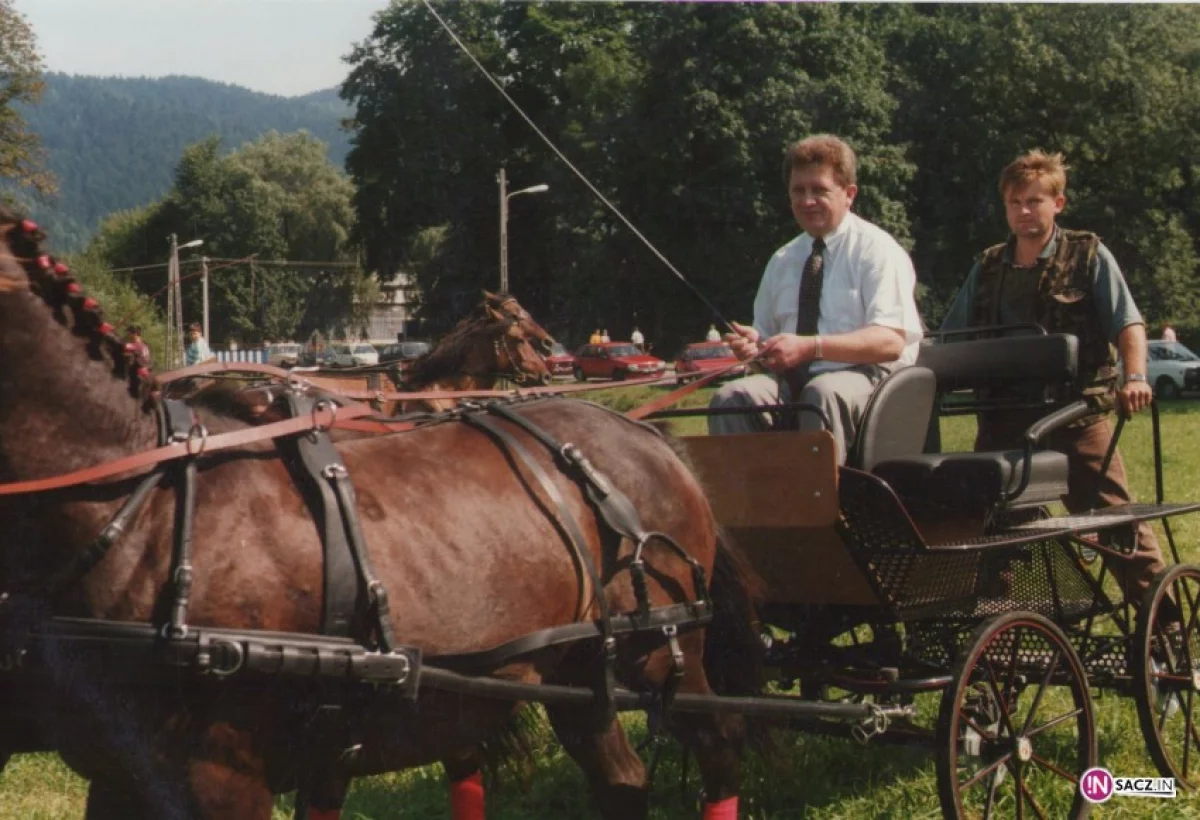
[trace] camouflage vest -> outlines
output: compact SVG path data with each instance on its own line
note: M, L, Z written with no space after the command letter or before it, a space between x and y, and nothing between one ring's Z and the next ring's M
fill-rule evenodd
M1059 229L1056 250L1050 258L1038 261L1042 268L1037 287L1037 297L1027 310L1033 315L1009 316L1005 319L1038 324L1049 333L1071 333L1079 339L1079 380L1082 396L1094 406L1098 413L1079 421L1078 425L1091 424L1113 408L1117 377L1115 348L1108 340L1096 308L1090 272L1100 241L1093 233ZM977 293L973 307L972 325L1000 325L1000 310L1005 280L1013 268L1003 260L1006 243L989 248L981 254ZM1009 303L1004 305L1010 312L1014 306Z

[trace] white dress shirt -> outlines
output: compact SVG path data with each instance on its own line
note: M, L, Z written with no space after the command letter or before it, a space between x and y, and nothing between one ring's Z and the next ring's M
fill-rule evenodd
M923 331L915 301L915 271L908 255L888 232L848 212L837 229L825 237L824 270L818 329L820 335L849 333L874 324L904 332L906 346L896 363L902 366L915 363ZM805 263L811 254L813 238L805 232L778 250L767 264L754 304L754 326L764 339L780 333L796 333L800 283ZM825 359L813 363L812 373L845 368L854 365Z

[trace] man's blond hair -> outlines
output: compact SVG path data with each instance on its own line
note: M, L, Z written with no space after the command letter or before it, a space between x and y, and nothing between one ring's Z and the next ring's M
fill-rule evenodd
M1056 196L1065 194L1067 165L1061 152L1048 154L1039 149L1034 149L1016 159L1002 170L998 188L1003 199L1013 187L1022 187L1038 179L1046 180L1051 195Z
M783 166L784 185L789 186L792 170L799 167L814 166L828 167L832 170L835 181L844 188L856 184L857 176L857 158L850 146L838 137L826 134L809 137L791 145L787 151Z

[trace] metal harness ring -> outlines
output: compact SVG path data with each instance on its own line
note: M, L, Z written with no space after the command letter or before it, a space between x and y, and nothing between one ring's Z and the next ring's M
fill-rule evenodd
M336 424L337 416L337 404L326 399L321 399L314 403L311 411L312 425L312 431L317 434L328 432ZM328 411L330 417L328 424L322 425L318 417L319 413L323 410Z

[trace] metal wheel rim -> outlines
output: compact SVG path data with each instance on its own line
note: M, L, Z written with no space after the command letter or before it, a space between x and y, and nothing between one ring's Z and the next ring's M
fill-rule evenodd
M1061 811L1046 807L1046 783L1072 791L1070 818L1085 818L1091 809L1078 790L1078 777L1096 762L1095 727L1085 670L1063 633L1047 619L1032 613L1015 613L994 619L976 630L970 648L959 656L954 683L944 697L938 728L939 790L947 818L1051 818ZM1009 666L994 664L994 652L988 651L1008 635L1015 655L1032 634L1050 646L1052 657L1045 669L1021 686ZM1072 759L1069 769L1060 755L1047 757L1045 747L1038 745L1048 731L1067 729L1073 724L1074 741L1066 746ZM994 723L982 724L967 702L969 694L988 693L998 708ZM1060 687L1051 680L1069 674L1070 701L1066 708L1045 703L1045 694ZM971 765L960 766L960 761L973 755L967 744L972 734L979 746L974 755L981 759L976 772Z
M1150 755L1162 775L1175 778L1178 787L1191 791L1200 787L1200 706L1200 568L1192 566L1175 566L1162 575L1152 588L1139 616L1136 643L1138 653L1136 698L1140 722ZM1164 619L1163 604L1168 592L1180 603L1183 625L1181 633L1169 634L1163 630Z

